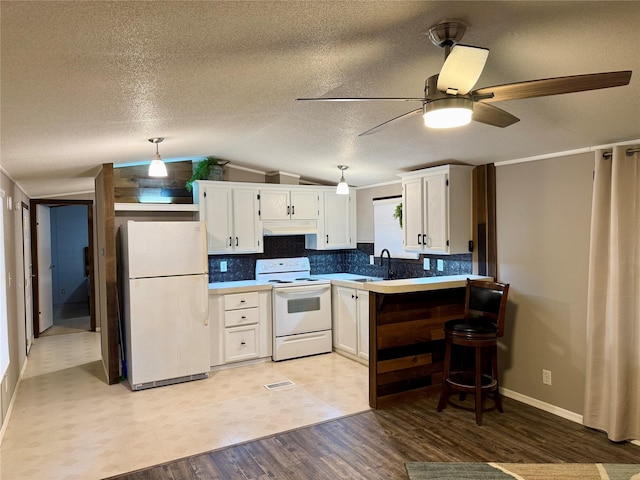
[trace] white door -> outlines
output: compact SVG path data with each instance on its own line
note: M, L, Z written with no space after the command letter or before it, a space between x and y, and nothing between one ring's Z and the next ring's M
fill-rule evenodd
M25 322L26 354L28 355L34 339L33 326L33 308L32 285L32 270L30 224L30 217L29 210L23 206L22 213L23 243L23 260L24 284Z
M186 276L136 279L128 282L126 320L128 370L129 380L133 388L138 384L170 379L207 372L210 370L210 338L208 322L208 275L190 275Z
M38 315L39 321L39 333L42 333L53 325L52 272L54 265L52 265L51 248L50 215L50 207L43 205L37 205L36 216L37 222L38 254L38 289L39 311Z
M338 298L337 301L337 316L338 316L336 328L337 328L337 347L353 355L357 355L357 335L356 290L351 288L337 287Z
M422 251L425 237L423 226L423 214L424 210L423 203L423 178L405 180L403 183L403 221L404 249L408 251Z
M325 192L325 240L327 248L346 248L350 246L350 221L349 214L350 210L349 205L350 195L340 195L330 192Z
M169 222L158 222L154 221L146 222L128 221L126 227L128 272L130 278L136 278L207 273L208 269L206 250L206 230L204 222L183 221Z
M426 218L426 240L425 250L430 252L439 253L448 253L448 247L447 243L448 237L448 226L447 177L446 173L425 178L427 211Z
M365 290L357 290L356 294L357 296L358 335L358 356L367 360L369 359L369 292Z
M233 233L232 228L232 200L231 189L227 188L213 187L204 187L204 217L200 219L206 221L207 229L207 241L209 253L222 253L232 251L232 240Z
M262 234L258 212L259 207L258 194L258 190L252 189L234 189L233 194L234 209L233 214L234 235L233 242L233 250L238 253L245 252L262 252Z
M290 213L289 190L262 190L260 193L260 219L264 221L267 220L288 220L290 217Z
M314 220L318 219L318 192L312 191L291 191L291 218L298 220Z

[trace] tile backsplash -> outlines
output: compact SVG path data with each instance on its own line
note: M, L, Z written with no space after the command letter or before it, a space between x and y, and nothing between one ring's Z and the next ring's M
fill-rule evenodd
M309 257L311 266L311 274L337 273L344 272L368 276L385 277L387 273L387 262L385 257L384 266L380 266L379 251L376 255L375 265L369 265L369 256L374 254L374 243L359 243L356 249L320 251L306 249L304 235L293 235L289 236L264 236L264 254L221 255L209 256L209 283L255 279L255 264L257 259L300 257ZM391 269L394 278L412 278L472 273L472 253L456 255L423 255L419 260L401 259L391 259ZM430 270L424 270L422 257L430 258ZM227 272L220 272L220 261L227 261ZM442 260L443 271L437 271L437 260Z

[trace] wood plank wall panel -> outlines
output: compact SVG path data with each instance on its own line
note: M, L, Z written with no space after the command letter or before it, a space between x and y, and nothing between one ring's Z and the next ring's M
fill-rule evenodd
M496 228L496 191L495 164L477 166L473 171L473 240L474 244L473 259L473 274L487 275L497 279L497 251Z
M103 164L101 173L96 177L96 205L98 224L98 244L99 258L97 263L100 270L99 275L101 283L101 290L99 310L102 316L101 321L102 360L109 384L115 384L119 382L119 356L118 341L119 337L118 326L117 270L113 173L113 164Z
M192 195L185 187L186 182L191 178L193 169L191 161L166 163L168 176L164 178L152 178L148 176L148 165L131 166L113 169L113 185L116 203L140 203L142 198L149 197L161 198L168 203L188 204L193 203Z
M370 291L370 319L369 400L371 408L380 408L405 400L419 392L424 393L439 390L442 380L444 349L444 322L462 316L464 312L465 288L450 289L398 294L382 294Z

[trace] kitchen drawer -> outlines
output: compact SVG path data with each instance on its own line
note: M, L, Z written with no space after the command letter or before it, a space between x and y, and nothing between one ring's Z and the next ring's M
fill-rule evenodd
M258 358L258 339L259 325L250 325L248 326L226 328L224 332L225 338L225 361L226 363Z
M246 325L257 324L259 321L259 310L256 306L255 308L249 308L227 311L225 313L225 327L230 327Z
M230 294L224 295L224 307L225 311L246 308L258 307L259 303L259 296L258 292L249 292L245 293Z

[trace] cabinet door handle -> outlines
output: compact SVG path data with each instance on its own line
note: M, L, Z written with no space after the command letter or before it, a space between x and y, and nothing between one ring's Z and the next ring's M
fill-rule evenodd
M326 243L329 243L329 235L326 235Z
M294 215L295 213L295 206L291 206L291 214Z
M232 244L232 238L230 235L229 240L229 245L231 248Z
M236 246L235 244L236 247L239 246L239 241L237 235L236 238Z
M418 234L417 237L417 241L418 245L421 245L421 234Z
M352 294L351 297L352 295L352 299L355 298L356 298L355 295Z
M287 215L291 214L290 213L290 206L287 206Z
M422 240L423 245L427 246L425 245L427 245L426 234L423 234L422 237L423 237Z

